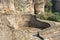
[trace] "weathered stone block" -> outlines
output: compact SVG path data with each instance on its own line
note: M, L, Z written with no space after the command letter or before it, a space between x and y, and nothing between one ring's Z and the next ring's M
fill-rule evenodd
M11 29L5 26L1 26L0 24L0 40L12 40L12 31L10 30Z
M36 0L34 1L35 3L35 7L37 15L38 14L44 13L44 11L45 1L43 0Z

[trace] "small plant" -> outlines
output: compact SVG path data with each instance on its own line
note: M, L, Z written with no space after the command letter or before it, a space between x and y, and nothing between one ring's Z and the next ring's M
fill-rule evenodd
M48 12L52 10L52 7L53 5L51 1L48 1L45 5L45 11Z
M42 19L43 20L47 20L60 22L60 16L59 12L51 13L53 12L45 12L47 13L37 14L36 17Z
M60 16L55 15L55 16L48 17L48 20L53 21L55 21L60 22Z
M55 15L60 16L60 13L58 12L54 12Z
M46 19L49 17L44 14L37 14L36 17L41 19L48 20Z

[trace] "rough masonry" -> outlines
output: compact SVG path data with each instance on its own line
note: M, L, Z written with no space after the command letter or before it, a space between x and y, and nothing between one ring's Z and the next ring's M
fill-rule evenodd
M57 36L60 35L59 33L60 33L60 31L59 31L60 29L59 28L60 28L60 26L56 28L55 26L54 28L53 27L50 27L50 24L47 23L46 22L39 21L36 19L35 13L38 13L39 14L44 12L44 6L45 4L44 4L44 0L0 0L0 40L56 40L55 38L57 38L59 40L60 36ZM50 28L47 29L46 30L44 30L45 28L50 27ZM51 34L54 34L54 36L50 36ZM53 28L53 29L51 29L51 28ZM53 33L52 30L53 30ZM51 33L49 34L49 33ZM41 4L41 5L40 4ZM41 8L40 8L41 7ZM50 29L50 30L49 29ZM58 29L58 30L57 30ZM45 33L45 34L44 34ZM48 34L48 35L47 35ZM58 35L57 35L58 34ZM56 37L55 37L56 36ZM57 37L58 37L58 38Z

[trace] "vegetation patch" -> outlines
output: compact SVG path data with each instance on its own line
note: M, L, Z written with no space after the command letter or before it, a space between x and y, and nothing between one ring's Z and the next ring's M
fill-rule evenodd
M53 5L51 1L48 1L45 6L45 13L38 14L37 12L36 17L42 19L43 20L47 20L60 22L60 12L52 12L52 7Z
M56 12L55 13L49 12L45 12L47 13L42 14L44 13L40 14L36 14L36 17L42 19L43 20L47 20L60 22L60 13Z

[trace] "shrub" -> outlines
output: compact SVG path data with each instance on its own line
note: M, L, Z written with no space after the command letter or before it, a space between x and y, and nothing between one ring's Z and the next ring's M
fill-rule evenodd
M45 5L45 11L48 12L52 10L52 7L53 5L51 1L48 1Z
M47 13L37 14L36 17L44 20L47 20L60 22L60 16L58 12L53 13L51 12L45 12Z
M48 20L46 19L49 17L44 14L37 14L36 17L44 20Z
M54 21L60 22L60 16L55 16L57 15L49 17L48 18L47 20Z
M59 16L60 14L59 12L54 12L55 15Z

